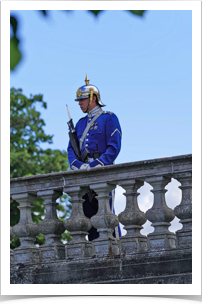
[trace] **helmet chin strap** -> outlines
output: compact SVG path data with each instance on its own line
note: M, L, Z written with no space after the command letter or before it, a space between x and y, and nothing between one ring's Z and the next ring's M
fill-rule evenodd
M94 89L90 88L90 99L87 109L85 113L88 113L90 106L92 102L93 96L93 90Z
M88 113L91 103L91 102L90 100L86 111L84 112L87 113Z

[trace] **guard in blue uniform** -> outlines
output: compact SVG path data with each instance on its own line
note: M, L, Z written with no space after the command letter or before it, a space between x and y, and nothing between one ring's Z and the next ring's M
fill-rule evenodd
M85 78L86 85L80 87L77 91L75 101L78 101L81 109L87 115L78 121L75 127L80 145L81 154L83 154L84 150L88 150L89 153L85 163L77 159L70 142L69 143L67 151L71 169L74 170L97 167L108 165L112 165L120 152L122 133L118 118L114 113L101 110L105 105L101 102L99 89L96 86L89 84L89 80L86 74L86 80ZM83 198L86 200L83 204L84 213L89 219L98 212L98 202L95 197L90 203L87 194ZM89 232L88 237L90 241L100 236L96 229L92 227ZM110 205L111 209L114 213L114 193L110 193L111 195ZM114 236L117 237L121 235L120 228L118 225L118 231L114 231Z

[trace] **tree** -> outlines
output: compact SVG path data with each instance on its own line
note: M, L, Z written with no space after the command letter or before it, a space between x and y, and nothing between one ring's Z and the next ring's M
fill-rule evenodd
M10 178L42 174L61 171L65 171L69 169L69 163L67 157L67 152L64 151L47 149L44 150L40 148L40 143L45 142L52 143L53 136L46 135L43 129L45 122L41 117L41 113L35 107L36 103L41 103L42 107L46 109L47 105L43 99L43 95L40 94L32 96L29 98L22 94L22 89L11 88L10 93ZM32 215L34 223L38 224L45 216L45 209L43 205L43 201L41 198L37 198L33 203L34 208L32 208ZM68 195L64 194L60 199L60 203L57 208L60 215L60 219L64 221L71 211L71 205L68 201ZM11 205L11 227L18 223L19 217L18 203L14 201ZM16 237L12 242L12 248L19 246L19 240ZM37 243L41 244L45 242L43 235L40 235L37 239ZM71 238L66 231L64 235L66 240L70 240Z
M20 61L22 57L22 54L18 46L20 41L20 39L18 33L18 24L17 17L15 16L11 16L10 19L10 24L13 32L11 37L10 40L10 70L13 71ZM142 17L145 12L145 10L130 10L126 12L128 12L134 14L134 15ZM89 10L88 12L96 17L102 12L105 12L102 10ZM42 13L43 16L47 17L49 13L49 11L45 10L41 10L38 12ZM64 10L64 12L69 12L71 11Z

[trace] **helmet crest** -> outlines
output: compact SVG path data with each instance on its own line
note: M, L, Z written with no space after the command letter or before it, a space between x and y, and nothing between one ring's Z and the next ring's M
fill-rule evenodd
M86 80L85 78L86 85L89 85L89 81L91 80L88 79L87 72L86 75Z

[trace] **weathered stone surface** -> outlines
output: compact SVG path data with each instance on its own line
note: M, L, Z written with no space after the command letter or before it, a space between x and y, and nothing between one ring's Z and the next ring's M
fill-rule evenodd
M72 205L72 212L70 218L66 219L64 223L66 229L71 232L77 232L75 231L84 232L77 238L83 240L83 235L86 234L87 236L87 232L92 226L90 220L84 214L83 209L83 205L81 204L85 201L82 198L87 191L88 193L88 187L76 186L77 187L64 188L64 191L69 195L71 196L70 201ZM73 239L73 243L75 239L76 239L75 234Z
M13 233L20 238L21 243L21 247L28 246L34 243L36 235L37 235L37 225L33 223L32 217L31 214L31 207L32 209L31 203L35 200L36 196L28 193L24 193L26 194L13 195L13 199L19 202L20 206L18 206L18 209L20 209L20 219L19 223L12 228ZM32 243L31 239L32 240L34 241Z
M91 186L91 189L95 191L97 194L96 199L97 197L98 203L98 210L97 214L92 217L90 221L91 221L92 225L97 229L100 235L98 239L100 240L104 238L108 237L113 239L112 233L114 229L118 224L119 223L118 218L115 214L113 214L109 206L109 201L110 197L109 194L116 186L116 185L105 183L99 183Z
M85 200L81 198L88 192L88 186L74 186L76 187L64 188L64 192L68 193L71 197L70 201L72 204L72 212L70 218L66 219L64 223L65 228L69 231L72 238L70 242L65 245L65 253L66 259L72 259L70 258L79 259L83 257L88 257L93 256L94 252L93 248L92 243L86 240L86 236L88 235L88 232L92 226L89 218L87 218L84 214L82 202Z
M62 261L25 265L21 263L11 267L11 284L101 284L183 284L191 284L192 261L191 260L191 249L185 250L167 250L169 251L150 253L146 252L133 255L117 256L114 258L95 258L83 259L75 261Z
M96 197L98 201L98 210L97 214L93 216L90 220L92 224L92 226L96 228L99 233L99 237L93 241L94 249L96 256L115 255L119 254L120 250L120 246L118 240L115 239L112 234L115 228L119 223L118 217L114 214L112 212L110 208L109 201L110 197L109 194L117 185L106 183L99 183L90 187L97 193Z
M13 251L13 257L14 263L18 263L22 262L25 263L34 262L38 262L39 260L39 249L34 245L35 239L38 233L37 229L37 225L33 223L32 217L31 214L31 208L34 208L30 205L35 199L36 197L37 196L29 193L19 193L21 194L14 195L12 196L13 200L16 200L21 205L18 207L20 210L20 219L19 223L12 228L14 234L19 237L21 243L20 247L19 247Z
M190 178L192 167L192 155L184 155L175 157L151 160L90 169L90 171L82 170L71 172L63 172L20 178L11 179L11 196L20 203L21 218L19 223L13 228L14 233L20 237L21 246L13 251L14 264L11 264L11 284L129 284L191 284L191 189ZM72 200L72 216L66 222L66 227L73 236L73 240L65 246L65 257L64 253L64 246L57 244L60 233L55 216L56 203L48 198L47 209L50 216L49 221L43 228L46 235L47 244L38 248L34 245L35 237L39 232L40 225L33 224L31 217L31 202L36 195L63 192L69 193ZM153 186L154 204L152 208L146 212L146 216L153 224L155 231L148 235L148 250L146 246L146 237L141 235L140 231L145 220L145 215L138 209L137 198L138 194L129 181L148 181ZM120 215L120 219L127 229L127 235L122 239L114 239L111 232L118 223L118 217L112 214L108 207L108 194L111 190L111 185L126 185L126 195L128 202L124 213ZM174 216L173 210L166 205L165 198L165 184L172 176L181 182L182 202L175 210L176 215L182 220L183 228L177 232L178 242L178 248L175 247L175 234L168 231L170 223ZM89 186L98 193L99 211L91 221L83 215L82 194ZM100 237L92 242L86 240L87 232L92 225L99 229Z
M181 247L181 248L189 246L190 248L192 245L192 172L185 173L183 172L181 173L175 174L174 177L175 178L181 183L181 186L179 187L182 191L182 199L180 205L176 206L174 210L175 215L180 219L180 223L184 226L176 232L177 238L177 247Z
M45 245L40 246L40 257L43 261L48 260L60 259L65 258L65 246L60 243L61 235L65 230L63 222L58 219L57 214L56 208L58 204L56 201L62 194L62 191L44 190L37 193L43 200L44 198L44 203L46 210L46 214L44 220L38 224L38 233L44 234L46 241Z
M130 179L135 178L133 179L145 178L151 176L155 176L170 174L172 175L182 171L187 172L191 172L192 168L192 155L186 155L156 159L134 162L94 168L92 168L88 171L84 170L80 170L68 172L60 172L26 177L14 178L10 179L11 191L11 195L26 192L35 192L48 189L57 190L61 190L65 187L80 185L88 185L90 179L90 184L109 181L108 182L114 183L113 181Z
M143 227L142 226L147 220L144 213L140 210L137 202L137 198L139 194L137 191L144 183L143 181L134 180L127 179L129 180L121 181L120 180L119 185L123 187L127 192L123 194L126 196L126 207L124 211L118 215L119 220L124 226L125 224L124 228L128 233L120 238L121 248L122 253L133 253L139 251L143 251L147 249L147 238L140 233L140 231Z
M171 181L171 177L163 175L165 176L153 176L146 178L146 182L148 182L154 188L150 191L154 194L154 202L152 208L146 212L146 218L151 222L155 230L147 236L148 242L148 250L159 250L159 249L163 250L172 249L176 248L176 238L175 234L169 231L168 228L170 226L170 222L174 219L175 216L173 210L167 206L165 199L165 192L168 191L164 189L167 184Z

